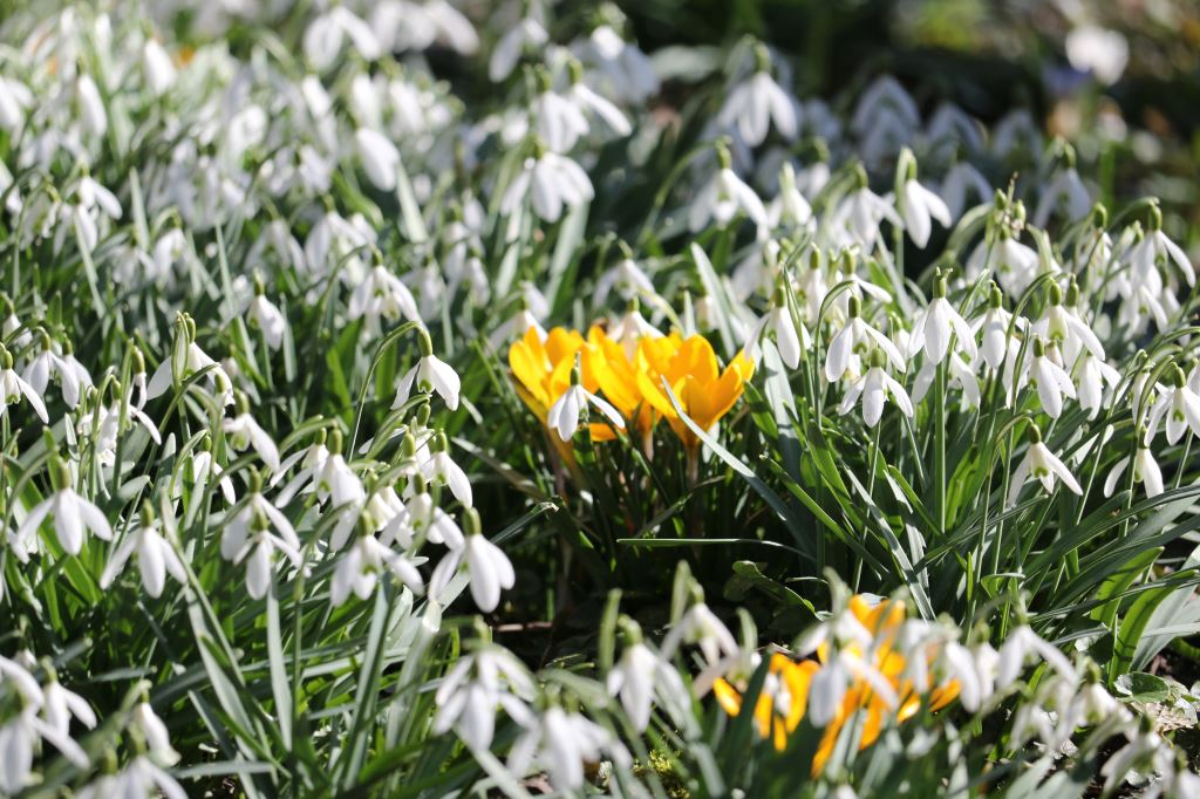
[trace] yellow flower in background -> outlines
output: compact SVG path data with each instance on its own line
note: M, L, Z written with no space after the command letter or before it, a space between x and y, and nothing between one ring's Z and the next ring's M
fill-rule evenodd
M787 737L798 725L804 715L810 680L816 669L816 664L810 661L796 663L781 653L774 653L768 667L768 673L754 709L755 721L761 737L771 737L776 751L783 751L787 745ZM742 693L725 679L721 678L714 682L713 691L718 702L729 716L739 716L742 704Z
M509 364L517 381L516 390L521 399L545 425L550 409L571 385L571 374L574 368L577 354L581 354L581 378L584 389L594 394L601 387L592 371L594 360L587 354L590 347L579 332L560 327L552 328L543 343L536 328L531 327L520 340L514 342L509 351ZM589 429L594 440L610 440L617 435L610 424L592 423ZM563 451L570 452L569 445Z
M594 325L588 333L588 347L584 355L585 367L595 378L606 399L644 435L651 429L657 420L653 407L645 402L637 381L638 367L636 357L632 362L621 343L610 338L602 328Z

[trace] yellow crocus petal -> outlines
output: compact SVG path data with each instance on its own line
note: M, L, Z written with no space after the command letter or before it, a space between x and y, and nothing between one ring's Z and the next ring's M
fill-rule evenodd
M556 327L549 332L544 347L551 364L555 365L566 359L573 359L574 354L584 345L583 337L576 331L560 327Z
M700 384L696 381L691 381L688 388L687 403L689 414L701 429L707 431L729 412L742 393L743 383L741 376L736 370L728 369L718 379L707 384Z
M637 386L644 400L669 420L675 419L677 415L670 401L654 376L645 372L638 372L636 378Z
M730 716L737 716L740 712L742 701L741 694L727 681L723 678L718 678L713 685L713 693L722 709Z
M951 680L948 682L935 688L930 694L929 700L931 711L937 711L943 709L957 698L960 692L961 686L958 680Z
M736 370L739 374L744 382L749 382L755 371L755 363L745 355L744 351L739 351L730 363L728 368Z
M514 375L524 389L543 405L550 404L546 395L546 379L549 365L535 335L536 348L525 339L514 342L509 351L509 363Z
M676 372L668 377L675 377L686 374L704 384L711 383L717 379L719 370L715 353L707 339L699 335L695 335L685 340L673 359L669 370Z

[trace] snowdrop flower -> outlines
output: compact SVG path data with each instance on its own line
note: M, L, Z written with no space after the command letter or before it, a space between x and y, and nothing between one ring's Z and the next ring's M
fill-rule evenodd
M1161 471L1149 447L1149 432L1144 428L1140 428L1136 454L1132 457L1133 467L1133 481L1144 485L1147 497L1152 498L1164 492L1164 485ZM1105 482L1104 489L1104 497L1110 497L1115 493L1118 483L1130 464L1131 456L1124 456L1114 465Z
M523 170L516 175L504 194L501 203L501 211L507 215L513 214L527 195L531 195L533 208L539 217L549 223L554 223L561 217L564 206L570 209L590 201L594 196L593 186L585 171L574 160L547 149L535 139L533 156L526 159Z
M757 43L754 50L756 64L754 73L729 91L725 103L717 117L717 123L726 129L736 127L743 141L752 148L765 141L771 121L787 141L795 140L798 125L795 102L772 78L770 72L770 55L765 45Z
M80 118L86 130L98 138L104 136L108 127L108 118L106 109L95 81L89 74L83 73L76 78L75 85L75 100L78 105Z
M393 518L382 535L385 540L395 540L405 547L412 545L413 536L423 534L428 542L435 544L443 544L453 551L461 551L465 544L464 534L452 517L434 504L432 496L426 489L423 476L418 473L412 483L416 486L412 495L407 497L406 504L407 515L399 514ZM435 597L438 592L433 592Z
M41 335L41 351L29 362L24 371L24 378L38 395L44 396L52 376L60 382L64 402L73 410L80 404L81 390L92 385L90 374L72 357L70 362L54 352L50 336L43 331Z
M1043 188L1033 216L1033 224L1038 227L1045 227L1052 213L1061 206L1068 220L1075 221L1082 219L1090 213L1092 208L1092 197L1073 165L1055 171L1048 183Z
M1025 372L1018 381L1014 395L1030 380L1037 392L1042 408L1051 418L1056 419L1062 414L1064 396L1074 399L1078 396L1074 385L1066 371L1053 360L1043 340L1035 337L1032 343L1032 357Z
M1183 371L1177 366L1172 366L1170 373L1170 383L1164 387L1160 386L1161 393L1150 411L1149 436L1153 438L1162 419L1166 416L1166 434L1168 443L1175 445L1189 428L1194 435L1200 436L1200 396L1188 386Z
M434 695L438 709L432 724L433 733L440 735L453 728L473 751L486 751L491 745L494 735L496 706L506 711L513 720L526 727L536 722L526 703L534 696L534 684L523 664L505 648L492 644L482 644L476 650L464 656L449 670Z
M813 217L811 205L797 187L795 169L789 160L783 164L779 178L779 192L768 208L768 215L772 226L794 229L808 229Z
M330 590L331 603L335 607L341 606L352 592L361 600L367 599L374 592L378 576L386 570L413 592L419 592L423 589L424 583L413 562L403 555L390 549L364 529L356 538L355 543L339 560L334 572Z
M675 654L681 644L697 644L706 661L711 667L726 658L734 658L740 655L740 649L734 637L727 627L711 610L704 601L702 590L695 584L692 589L693 595L693 602L678 621L674 623L663 641L660 652L661 656L664 660L670 660Z
M384 192L395 191L397 184L397 172L401 159L399 151L393 143L380 133L368 128L359 128L355 134L356 148L367 176L375 187Z
M366 316L368 325L374 332L379 326L378 322L381 318L392 320L403 318L413 321L420 319L420 314L413 296L408 287L398 278L381 265L376 265L364 280L360 282L352 294L348 304L348 316L352 321Z
M26 85L13 78L0 77L0 129L10 132L15 132L24 125L26 111L34 102L33 94Z
M1073 278L1067 293L1067 302L1063 305L1063 294L1057 284L1051 284L1048 293L1048 302L1042 317L1033 325L1033 331L1042 338L1057 344L1067 365L1073 365L1085 348L1095 358L1103 362L1105 355L1103 347L1091 326L1080 318L1077 306L1079 294L1078 287Z
M1152 205L1150 227L1143 239L1128 250L1125 258L1132 268L1134 280L1140 284L1151 280L1151 275L1157 273L1157 265L1160 260L1173 262L1183 274L1188 286L1195 284L1195 273L1191 262L1186 253L1163 233L1161 209Z
M867 185L865 172L859 167L859 188L847 195L834 210L829 220L828 227L834 234L848 236L850 242L858 243L867 251L873 250L881 234L881 224L886 221L899 228L905 224L890 201L875 194Z
M440 432L433 438L434 452L421 466L421 472L431 485L445 485L449 487L453 496L465 506L470 507L472 503L472 491L470 483L465 473L450 456L448 440L444 432Z
M272 471L277 471L280 467L280 459L278 449L271 437L258 424L250 414L248 398L239 390L235 395L236 408L234 417L223 419L223 430L232 448L236 451L243 451L251 447Z
M1076 363L1074 371L1080 408L1088 412L1088 419L1095 419L1104 403L1104 392L1106 384L1111 390L1120 384L1121 374L1114 368L1085 350Z
M1124 71L1129 58L1129 46L1124 36L1119 32L1088 24L1084 24L1072 29L1066 38L1065 45L1068 58L1072 66L1078 70L1092 73L1101 84L1108 85L1115 84Z
M1082 495L1083 491L1078 482L1059 458L1052 453L1042 440L1040 428L1035 424L1030 427L1028 432L1029 446L1026 455L1011 477L1011 486L1006 502L1006 507L1011 507L1015 505L1024 484L1031 477L1041 482L1047 493L1053 493L1056 481L1060 480L1069 490L1078 495Z
M101 576L100 587L105 590L110 587L116 578L123 570L130 557L136 553L143 586L147 594L153 598L161 597L165 584L167 573L183 584L187 579L186 570L174 548L158 531L159 523L156 519L152 508L148 501L143 504L138 527L126 536L111 557Z
M609 338L622 345L625 354L630 363L634 362L639 344L642 339L654 339L663 337L663 333L646 320L640 312L640 306L636 298L628 304L626 312L619 318L609 320Z
M391 407L396 410L407 402L414 386L421 392L435 392L443 398L449 410L454 411L459 406L460 379L454 369L433 355L432 344L427 331L422 328L419 332L421 356L417 364L406 373L397 385L397 394Z
M580 43L577 49L583 59L595 66L612 87L617 97L639 106L659 91L659 80L651 60L635 44L625 41L610 25L600 25L593 30L587 39Z
M625 429L625 423L623 417L610 403L585 389L578 379L578 368L576 368L571 385L554 403L548 411L546 422L549 428L555 431L562 442L570 442L579 428L581 415L589 404L600 412L612 425L619 429Z
M173 765L179 761L180 755L171 745L168 731L165 724L152 708L148 701L143 700L134 707L130 716L130 726L141 734L151 756L158 761L168 765Z
M962 352L972 361L977 355L974 334L971 328L947 299L947 280L940 275L935 281L933 299L926 308L919 313L913 323L913 328L909 343L909 356L914 356L923 349L930 363L939 364L950 350L951 336L956 336L956 349Z
M917 162L907 148L901 153L898 170L903 169L905 176L904 180L897 189L897 205L904 223L904 228L918 248L923 249L927 246L932 230L931 218L947 228L952 225L952 217L949 209L941 197L920 184L916 178Z
M569 713L555 705L546 709L533 725L528 726L512 747L507 762L508 770L515 775L524 775L534 763L549 771L551 784L557 789L566 790L580 789L584 783L584 762L596 762L606 751L615 762L627 767L632 761L626 748L604 728L576 713Z
M278 307L266 297L260 280L256 276L255 287L255 294L247 309L247 316L251 327L260 330L268 347L276 352L280 349L287 326L286 320Z
M802 351L811 348L812 342L808 332L803 325L797 326L783 296L781 291L777 291L771 307L758 321L752 329L744 347L746 357L757 363L760 358L760 342L763 336L773 333L780 356L784 364L792 369L798 368Z
M1073 684L1079 680L1075 669L1067 658L1057 647L1038 636L1029 626L1022 624L1010 632L1008 637L998 651L999 660L996 685L1001 691L1011 685L1019 676L1031 656L1044 661L1064 679Z
M48 681L43 688L43 702L41 708L42 715L48 726L64 737L69 737L71 720L75 719L89 730L95 728L97 719L90 705L78 694L61 685L53 668L47 661L45 667L48 674Z
M769 227L769 220L764 205L756 193L732 171L728 147L723 143L719 143L717 149L719 168L716 174L699 192L693 200L688 210L688 222L691 232L699 232L712 221L724 226L731 222L739 211L743 212L757 225L760 236L765 234Z
M176 319L172 352L169 358L164 359L151 377L146 393L147 399L153 399L164 394L170 386L180 384L193 374L212 367L208 374L212 386L220 392L222 404L233 404L232 382L222 367L195 343L195 322L187 314L179 314Z
M503 81L512 73L525 49L535 50L544 46L548 42L549 37L542 23L531 15L524 18L507 30L493 49L488 62L488 75L490 80L497 83Z
M14 371L12 355L6 347L0 344L0 415L6 413L10 407L20 402L22 398L30 405L45 425L49 423L48 416L41 397L35 389Z
M146 84L155 97L162 97L176 80L177 74L175 67L169 55L160 43L152 38L147 38L142 47L142 69Z
M965 360L963 356L953 352L946 361L948 382L947 387L957 386L963 391L966 407L980 407L981 395L978 378L972 361ZM927 360L918 373L914 381L912 403L920 403L933 385L937 376L938 366Z
M87 768L89 761L86 754L73 739L59 731L38 716L37 704L27 703L19 712L0 727L0 751L4 751L4 759L0 769L0 789L11 795L17 795L30 783L35 748L41 740L50 743L79 768Z
M939 194L948 209L952 221L958 221L967 209L968 196L974 194L979 203L987 203L992 196L992 187L985 177L969 161L960 161L948 170L940 185Z
M910 95L896 79L889 75L884 74L876 78L859 97L851 123L851 129L860 135L865 135L872 127L876 126L881 111L891 111L907 128L916 129L920 124L920 115L917 105Z
M989 293L988 307L984 314L971 324L972 336L982 334L979 352L987 366L994 370L999 368L1005 361L1008 352L1010 339L1009 330L1013 323L1013 315L1003 307L1003 295L998 286L992 283ZM1019 331L1025 328L1025 319L1017 316L1015 330Z
M324 71L333 65L347 38L361 57L368 61L374 61L383 54L378 40L369 25L343 5L336 5L313 19L305 32L302 45L305 57L318 71Z
M405 0L386 0L375 5L370 21L371 26L378 34L379 38L393 50L405 50L424 51L437 42L441 42L460 54L469 55L477 51L479 44L478 36L470 20L445 0L425 0L422 4Z
M187 799L188 794L175 778L158 766L147 755L139 755L129 762L121 771L111 775L103 775L78 791L79 799L111 799L115 797L148 797L160 795L169 799Z
M469 576L469 583L473 600L479 609L486 613L492 612L498 606L502 589L511 589L515 583L515 572L511 562L501 549L482 535L477 512L472 508L467 508L464 517L466 524L464 545L458 550L453 549L439 562L430 580L430 596L439 599L452 578L465 566Z
M236 498L233 482L223 471L212 456L211 447L211 439L206 436L201 442L197 450L193 451L191 459L192 478L195 484L206 483L210 480L216 480L227 502L234 503Z
M640 733L648 727L652 710L656 697L661 705L672 709L674 715L685 708L690 696L679 674L669 662L661 658L642 640L641 629L632 619L622 616L621 623L626 639L626 644L619 662L610 670L606 680L608 694L618 697L633 726Z
M16 538L24 543L33 538L44 519L49 515L53 517L56 535L61 546L69 555L78 555L82 549L86 532L90 530L95 535L104 540L112 540L112 530L103 513L92 503L75 492L72 486L70 469L62 459L56 455L51 460L50 470L55 488L54 493L31 510L18 530Z
M543 83L542 91L532 100L531 111L538 136L551 151L562 153L572 149L580 137L588 133L589 125L581 107L576 103L554 92L550 87L549 75L544 70L539 72L539 78Z
M885 401L889 399L907 416L912 417L914 412L911 401L904 387L885 372L887 357L881 350L875 349L870 356L869 367L864 375L856 380L847 392L838 407L838 414L843 415L850 412L861 397L863 404L863 418L868 427L876 427L881 417Z
M272 557L275 550L281 551L298 567L301 561L300 542L292 526L285 516L261 494L261 478L252 470L250 494L244 506L226 525L222 533L220 546L222 557L237 564L249 556L247 563L247 588L251 598L260 599L265 595L270 582Z
M571 84L566 96L580 111L601 120L610 131L619 138L631 135L632 126L624 114L611 102L587 86L583 81L582 66L573 59L567 63Z
M861 356L873 347L877 347L886 355L894 371L904 371L906 364L900 352L889 338L866 322L861 317L861 302L858 297L850 297L848 304L848 317L844 326L834 337L830 343L825 362L825 377L831 383L840 380L848 371L858 374L861 370Z

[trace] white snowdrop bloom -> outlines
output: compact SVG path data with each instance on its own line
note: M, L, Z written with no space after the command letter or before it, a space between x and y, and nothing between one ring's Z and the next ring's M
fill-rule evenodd
M63 734L38 716L38 706L28 703L17 714L6 721L0 728L0 749L5 755L0 767L0 789L12 796L20 794L26 786L32 783L32 770L35 747L42 741L49 743L79 768L87 768L89 764L88 756L69 735Z
M542 91L531 102L531 112L537 134L550 150L560 153L566 152L573 148L580 137L588 133L589 125L582 108L579 104L553 91L549 86L549 75L542 71L541 78L545 84Z
M825 378L832 383L838 381L849 371L856 375L861 373L861 356L876 346L884 352L894 371L905 372L906 364L900 352L890 339L861 318L861 301L856 297L851 297L848 304L848 317L844 326L831 340L824 364Z
M1104 404L1104 394L1106 385L1109 389L1114 389L1121 383L1121 374L1114 368L1085 350L1076 363L1073 372L1077 388L1077 399L1081 409L1088 411L1088 419L1095 419Z
M885 402L890 399L906 416L912 417L914 412L913 405L904 387L885 371L886 355L879 350L874 350L870 358L870 365L865 374L856 380L847 391L838 407L838 414L844 415L850 412L861 397L863 406L863 418L868 427L875 427L880 420Z
M1086 72L1091 72L1101 84L1108 85L1115 83L1121 76L1128 62L1129 52L1128 42L1120 32L1088 24L1084 24L1074 28L1067 34L1065 44L1068 60L1075 69Z
M1079 294L1078 288L1073 279L1067 294L1067 301L1064 305L1062 292L1056 284L1050 285L1047 305L1042 317L1033 325L1033 331L1040 337L1057 345L1062 354L1065 365L1073 365L1085 349L1095 358L1101 361L1105 360L1105 353L1102 345L1091 326L1081 318L1077 307Z
M439 41L462 55L471 55L479 49L479 38L470 20L445 0L426 0L420 3L403 0L386 0L375 5L370 18L371 26L389 49L396 51L424 51Z
M304 244L304 252L308 270L314 275L323 276L328 273L331 262L335 264L355 258L357 252L370 246L375 241L375 233L365 218L356 213L347 219L332 211L328 211L320 217L310 230Z
M967 361L960 353L952 353L945 362L947 366L947 387L951 388L956 386L963 391L963 398L967 408L978 408L982 399L979 382L973 361ZM938 366L927 360L918 372L914 381L912 403L920 403L933 385L937 376Z
M462 550L465 542L464 534L452 517L434 504L432 496L422 484L421 490L416 491L406 499L407 515L400 514L391 521L385 530L383 538L388 541L394 539L405 547L411 546L414 535L423 533L429 542L435 544L442 544L454 551Z
M167 772L154 763L151 758L145 755L140 755L131 760L123 769L115 774L100 775L96 780L80 789L76 795L81 799L116 799L117 797L135 799L163 796L167 799L187 799L188 794L182 786Z
M349 301L347 312L351 320L366 317L370 326L377 327L379 319L397 320L402 317L413 322L421 318L415 299L407 286L398 278L381 265L376 265L367 276L354 290Z
M690 606L668 632L661 645L660 654L663 659L670 660L682 644L694 644L698 645L708 664L714 665L726 657L737 657L741 651L734 637L727 627L700 598Z
M618 429L625 429L625 422L620 413L607 401L588 391L581 384L575 383L557 399L548 412L546 421L549 428L555 431L562 442L570 442L579 428L581 415L589 404L593 407Z
M953 219L949 209L941 197L918 182L916 178L916 162L909 151L905 150L900 157L902 165L907 164L907 174L897 193L897 205L906 231L918 248L923 249L927 246L932 230L932 220L938 221L943 227L948 228L952 225Z
M33 409L44 424L49 424L48 416L42 399L38 392L27 382L17 374L13 368L13 361L12 356L8 349L0 345L0 416L8 412L9 408L20 402L23 398Z
M1200 436L1200 396L1188 386L1183 371L1174 365L1170 371L1170 381L1168 385L1159 387L1160 394L1150 410L1149 437L1154 437L1162 420L1166 417L1166 435L1168 442L1173 445L1181 439L1184 433L1190 429L1193 435Z
M141 55L141 62L145 83L155 97L161 97L172 87L176 80L177 72L171 58L163 46L156 40L152 38L147 38L143 45Z
M1056 481L1060 480L1069 490L1078 495L1082 495L1083 491L1078 482L1059 458L1052 453L1042 440L1041 432L1037 425L1032 425L1028 431L1029 445L1026 455L1012 475L1009 493L1006 499L1006 507L1014 507L1025 482L1031 478L1038 480L1049 495L1053 493Z
M778 296L770 309L755 323L744 345L745 355L756 363L760 360L761 347L760 342L764 335L773 334L781 358L784 364L792 369L798 368L802 352L812 347L811 337L803 325L797 326L786 304L781 303L782 297Z
M531 17L526 17L508 29L503 35L492 51L488 63L488 77L493 82L501 82L511 74L525 49L535 50L543 47L548 42L549 37L541 22Z
M889 75L884 74L876 78L859 97L851 122L851 129L861 136L867 134L877 123L880 112L886 110L894 113L909 129L917 129L920 124L920 116L918 108L911 96L896 79Z
M606 679L606 687L609 694L618 697L634 728L641 733L648 727L654 702L668 709L675 715L685 708L690 699L690 695L679 674L669 662L659 657L640 637L640 630L632 620L626 620L627 635L632 636L623 651L620 659L609 672Z
M962 352L972 361L977 355L974 332L946 297L947 287L945 277L938 277L935 282L934 297L925 309L919 312L913 323L908 352L911 358L923 349L928 360L935 365L940 363L950 350L951 338L955 337L955 349Z
M881 235L881 224L886 221L897 227L902 227L904 223L890 200L875 194L866 184L864 174L860 187L843 198L830 216L826 226L830 232L845 239L845 243L857 243L867 251L873 250Z
M165 584L167 573L182 584L187 580L186 570L175 549L158 531L159 525L148 502L143 505L140 520L136 528L125 536L112 555L101 576L100 587L105 590L110 587L123 570L130 557L136 553L142 584L147 594L153 598L161 597Z
M952 102L944 101L939 104L925 126L925 137L933 144L931 154L943 155L960 147L970 152L975 152L981 149L983 144L982 127L980 123ZM990 189L984 195L990 195Z
M1010 338L1009 329L1013 326L1013 335L1026 328L1024 317L1017 317L1015 327L1013 323L1013 315L1003 307L1003 296L999 288L994 283L989 293L988 307L984 314L972 322L971 326L973 337L981 334L981 343L979 347L979 353L987 366L994 370L999 368L1004 362L1008 351Z
M388 572L415 593L423 589L424 583L413 562L403 555L394 551L369 534L361 534L356 537L355 542L340 558L335 569L330 588L330 599L334 607L342 606L351 593L364 601L374 592L379 574Z
M691 232L700 232L713 220L720 225L728 225L740 211L752 220L758 228L760 236L764 236L769 228L769 219L764 205L756 193L733 172L728 151L723 145L718 147L719 168L715 175L698 192L688 209L688 222Z
M135 706L130 715L130 724L140 731L151 756L158 761L168 765L173 765L179 761L181 755L171 746L168 730L165 724L147 701L142 701Z
M938 192L948 210L952 221L958 221L968 208L968 198L973 194L978 203L986 203L992 198L992 186L971 162L960 161L948 170L940 184Z
M511 749L506 765L511 774L523 776L533 767L545 768L549 773L551 784L558 790L580 789L584 783L584 763L598 761L605 752L619 765L626 767L633 762L626 748L604 728L576 713L568 713L556 705L546 709L540 718L526 728Z
M248 401L242 393L238 392L236 416L223 419L222 428L232 449L241 452L251 447L272 471L277 471L280 467L280 458L277 446L269 434L262 429L250 414Z
M421 465L421 474L433 485L444 485L449 487L453 496L465 506L470 507L473 499L471 485L464 471L454 462L449 453L449 443L444 433L439 433L434 439L436 449L428 459Z
M1023 373L1018 380L1014 394L1022 389L1027 383L1031 383L1036 391L1043 410L1053 419L1057 419L1062 413L1064 402L1064 396L1074 399L1078 396L1075 387L1068 373L1052 359L1050 350L1041 338L1034 338L1031 349L1031 356L1028 360Z
M26 112L34 103L33 94L26 85L14 78L0 77L0 129L10 132L15 132L24 126Z
M397 169L401 162L400 154L394 143L377 131L364 127L357 130L355 134L355 144L365 172L372 184L381 191L395 191L397 184Z
M107 111L96 83L89 74L84 73L78 76L75 82L75 99L78 105L80 118L88 132L97 137L102 137L107 132L108 124Z
M1189 258L1182 248L1168 238L1161 228L1161 212L1157 207L1153 207L1150 225L1142 240L1133 245L1127 252L1125 258L1132 268L1132 277L1136 283L1150 281L1157 272L1159 262L1173 262L1182 273L1189 287L1195 283L1195 274L1193 266Z
M1040 198L1032 218L1034 226L1045 228L1052 214L1061 207L1067 220L1074 221L1082 219L1090 213L1092 208L1092 196L1073 166L1068 166L1055 172L1042 188Z
M1116 789L1122 785L1133 770L1149 773L1156 771L1156 761L1160 759L1170 763L1163 755L1169 756L1172 747L1164 741L1150 723L1144 723L1137 728L1126 733L1128 740L1126 744L1110 755L1099 771L1106 779L1103 789L1103 795L1115 795Z
M717 116L717 124L727 129L736 127L743 141L751 147L756 147L766 139L770 124L774 123L776 130L788 141L794 140L798 131L798 124L795 101L775 82L770 73L770 55L765 45L760 44L755 47L756 68L752 75L729 90L725 103Z
M651 60L636 44L626 41L609 25L603 24L593 29L586 40L581 41L575 49L582 59L596 67L603 79L609 84L618 98L635 105L641 105L659 91L660 83Z
M276 352L280 349L287 326L286 320L279 308L262 293L256 292L247 309L247 316L251 327L260 330L268 347Z
M82 389L92 386L90 375L81 367L77 368L55 352L48 334L42 333L41 351L29 361L25 368L23 378L39 396L44 396L52 376L60 383L64 402L73 410L79 405ZM86 377L86 383L81 383L80 377Z
M507 343L524 335L525 332L532 328L536 331L539 340L545 342L548 334L541 322L528 308L522 307L490 335L488 340L492 350L501 351Z
M220 465L216 463L209 449L203 448L192 453L191 464L194 482L198 484L212 480L217 482L227 502L232 503L236 501L236 497L233 482L228 476L224 475ZM203 446L208 447L212 445L206 438Z
M190 376L210 367L215 367L207 373L210 384L223 395L222 400L223 404L232 404L232 382L222 366L205 353L191 338L195 335L189 330L185 331L178 324L171 357L164 359L151 377L146 392L147 399L153 399L164 394L173 384L180 384ZM184 328L193 323L188 319Z
M438 687L434 698L438 708L431 726L435 734L441 735L453 728L473 751L486 751L491 745L494 735L496 710L499 706L517 723L527 727L536 721L527 704L534 696L534 683L523 664L507 650L497 645L487 644L464 656L449 670Z
M628 301L636 297L658 297L650 278L629 253L614 266L603 273L597 281L593 302L598 307L605 305L610 293L615 290L619 296Z
M798 229L809 229L813 220L812 207L797 186L794 167L790 161L783 164L779 178L779 193L767 208L771 226L775 228Z
M29 670L36 668L37 662L27 650L21 650L13 659L0 655L0 685L7 683L18 693L24 702L36 708L40 708L44 703L44 693L42 688Z
M221 536L221 556L237 565L246 560L247 591L253 599L262 599L270 585L274 553L279 550L289 559L294 567L299 568L301 564L300 542L287 518L259 493L253 492L242 510L228 522Z
M324 71L333 65L347 38L362 58L368 61L374 61L382 55L382 49L371 27L347 8L341 5L336 5L313 19L305 32L302 45L305 58L319 71Z
M1059 676L1073 684L1079 680L1075 669L1065 655L1054 645L1044 640L1027 625L1022 624L1010 632L1007 638L998 651L999 659L997 677L997 687L1002 690L1011 685L1020 675L1031 656L1044 661L1057 672Z
M72 481L69 466L55 455L51 464L52 474L56 489L50 496L31 509L17 531L17 539L26 543L34 538L43 521L48 515L53 518L56 535L61 546L69 555L78 555L82 549L86 533L90 531L102 540L112 540L112 530L102 511L95 505L74 491L71 485Z
M550 150L540 151L540 146L535 146L535 155L525 160L523 169L514 178L502 197L501 210L507 215L513 215L528 194L531 198L534 211L546 222L554 223L561 217L564 207L571 209L588 202L594 197L594 189L585 171L573 160Z
M485 613L492 612L498 606L502 589L511 589L515 583L515 573L511 561L500 548L483 536L479 529L478 517L474 509L468 508L464 517L467 523L462 549L450 551L439 563L430 580L430 596L439 600L451 579L465 566L469 576L469 584L473 600L478 608Z
M625 115L616 105L586 85L582 80L581 66L575 60L568 63L572 82L566 96L582 112L601 121L612 134L618 137L624 137L632 134L632 127Z
M432 348L427 334L422 329L421 334L422 357L402 378L398 384L396 396L391 407L395 409L401 407L409 398L415 385L418 391L435 392L442 397L450 411L458 409L461 384L460 379L455 370L432 354Z
M43 688L44 700L41 707L42 716L48 725L62 736L69 736L71 720L75 719L89 730L95 728L97 721L94 711L84 698L61 685L56 676L52 672L49 680Z
M1152 498L1164 492L1164 484L1161 471L1149 447L1150 442L1147 431L1143 430L1139 438L1136 452L1133 458L1133 482L1143 484L1147 497ZM1122 477L1130 465L1131 457L1126 455L1118 461L1109 473L1104 485L1104 496L1111 497L1115 492Z
M1041 269L1040 257L1037 251L1009 236L1001 234L1000 239L990 244L985 241L980 243L973 252L968 262L967 271L969 281L976 279L984 272L991 273L1010 296L1019 297L1036 277Z

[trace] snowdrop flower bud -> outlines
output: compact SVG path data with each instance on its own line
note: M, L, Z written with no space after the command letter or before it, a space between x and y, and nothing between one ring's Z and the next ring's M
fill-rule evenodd
M946 204L938 195L921 185L916 178L916 161L911 152L906 148L902 151L898 164L898 170L904 170L903 178L897 190L898 206L903 219L905 228L918 248L923 249L927 246L931 233L931 218L937 221L945 228L952 226L952 216Z
M1006 503L1006 508L1015 505L1021 489L1025 482L1031 477L1040 481L1048 494L1053 492L1056 481L1060 479L1067 488L1077 495L1082 495L1082 488L1060 459L1053 454L1043 442L1040 428L1034 423L1028 430L1029 447L1026 456L1011 477L1011 486Z
M419 390L427 393L435 392L441 396L451 411L457 410L459 404L460 380L454 369L433 355L432 343L427 331L422 327L418 332L418 338L421 354L417 364L406 373L397 386L397 393L391 408L398 408L407 402L414 386Z
M280 349L287 324L279 308L265 297L265 288L259 274L255 273L254 278L254 296L248 307L247 314L251 327L260 330L269 348L276 351Z
M44 424L49 424L49 419L41 397L33 387L15 372L13 368L13 356L4 345L0 343L0 415L5 414L10 406L17 404L23 397L33 409Z

